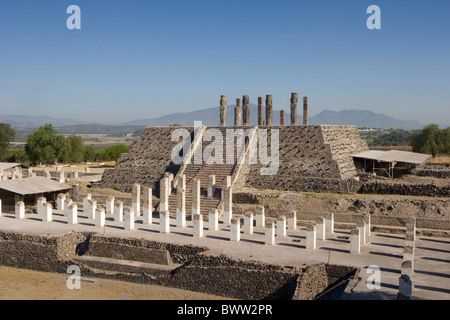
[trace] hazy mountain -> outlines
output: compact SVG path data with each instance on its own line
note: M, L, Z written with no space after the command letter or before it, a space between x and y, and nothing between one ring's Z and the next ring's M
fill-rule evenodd
M340 125L355 125L359 127L388 129L392 128L409 130L422 129L425 124L412 120L408 121L394 118L381 113L377 113L367 110L353 110L331 111L327 110L309 118L309 124ZM157 118L132 121L125 124L130 125L163 126L174 124L178 124L188 126L193 126L194 121L201 121L206 125L219 125L219 107L215 108L209 108L186 113L175 113ZM256 104L250 104L250 125L257 125L257 118L258 110ZM233 125L234 121L234 109L235 105L227 106L227 125ZM280 110L273 110L273 124L278 126L280 119ZM303 109L299 108L297 124L303 124L303 119L302 115ZM290 113L285 112L285 124L290 124ZM262 117L265 118L265 112Z
M54 127L61 126L78 124L82 124L87 122L74 119L55 118L48 116L35 116L13 115L0 115L0 123L9 123L14 128L38 128L43 125L51 123Z
M310 117L309 124L324 124L351 125L355 125L360 128L362 127L371 128L390 129L390 128L410 130L422 129L426 124L413 120L403 120L391 117L381 113L377 113L367 110L350 110L332 111L326 110L311 118Z
M193 126L195 121L202 121L203 125L219 125L219 107L214 107L183 113L174 113L161 117L131 121L121 124L114 125L102 124L94 124L74 119L63 119L46 116L28 116L0 115L0 122L10 123L15 128L37 128L47 123L51 123L63 133L79 133L118 132L117 127L122 125L122 128L118 131L133 132L145 126L166 126L176 124L184 126ZM377 113L367 110L347 110L335 111L325 110L314 116L310 116L308 124L340 125L355 125L359 127L388 129L393 128L410 130L421 129L426 125L418 121L397 119L381 113ZM256 126L257 122L258 109L256 104L250 104L250 124ZM227 125L234 125L234 111L235 105L230 105L227 109ZM273 110L273 124L278 126L280 119L280 110ZM286 108L285 121L286 126L290 124L290 114ZM302 124L302 108L299 106L298 124ZM262 117L265 118L265 112Z

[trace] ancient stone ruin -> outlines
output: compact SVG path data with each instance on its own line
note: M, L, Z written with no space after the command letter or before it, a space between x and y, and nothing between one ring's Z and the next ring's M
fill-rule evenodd
M241 187L318 192L348 192L357 173L351 156L368 150L367 142L361 139L355 126L305 125L296 125L296 118L291 116L291 125L272 126L272 112L273 99L272 95L267 95L265 101L265 126L262 109L263 99L258 97L258 126L249 126L249 96L243 96L243 107L241 112L240 100L236 98L235 119L235 126L226 126L226 95L220 98L220 126L178 127L147 127L141 138L132 145L129 153L121 155L114 169L105 170L99 186L118 189L125 192L131 192L134 182L151 189L156 197L160 196L160 180L167 174L173 175L172 187L174 192L169 195L169 209L175 212L178 190L176 186L179 177L185 175L186 211L191 212L194 181L199 181L201 202L208 210L218 208L223 196L225 177L231 177L231 185L235 190ZM264 142L268 157L271 150L278 152L278 161L275 174L263 175L261 169L269 166L259 161L253 163L249 160L252 150L261 156L261 142ZM182 129L190 135L189 144L190 154L186 155L183 164L175 164L171 158L173 150L181 142L178 137L173 138L174 131ZM298 101L298 94L293 93L291 97L291 114L297 115ZM207 195L208 182L214 176L214 192ZM219 144L222 148L222 154L215 154L212 150ZM304 114L307 118L307 98L304 97ZM244 158L243 163L239 163L238 157L241 150ZM200 162L196 160L196 155L200 154ZM214 162L210 164L207 160L213 158ZM222 141L215 140L220 134ZM230 141L234 142L230 150ZM231 141L230 134L235 134Z

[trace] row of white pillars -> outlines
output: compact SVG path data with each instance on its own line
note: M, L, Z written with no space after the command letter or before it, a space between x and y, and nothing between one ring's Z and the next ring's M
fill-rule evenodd
M355 227L351 230L350 239L350 254L361 254L361 247L367 243L367 237L370 236L371 223L369 214L363 214L362 219L358 220Z

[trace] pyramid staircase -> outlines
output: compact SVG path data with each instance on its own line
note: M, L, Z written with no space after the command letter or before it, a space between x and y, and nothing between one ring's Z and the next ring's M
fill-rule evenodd
M238 147L244 143L244 137L235 139L234 148L234 163L230 164L226 164L226 131L227 127L213 127L222 133L223 141L223 146L222 163L218 163L208 164L208 159L203 159L203 164L196 164L193 158L189 164L180 170L175 179L183 173L186 178L186 213L189 218L192 212L192 187L195 180L200 179L200 187L201 191L200 200L200 209L202 214L207 215L213 209L219 209L219 215L221 212L220 206L222 198L222 193L224 181L227 176L232 176L232 187L239 174L239 164L237 164L237 157ZM177 193L175 187L169 197L169 211L172 215L176 214L177 202ZM215 192L211 198L207 196L208 181L210 175L215 175L216 187ZM206 147L212 143L211 141L203 141L197 145L202 147L202 154ZM247 152L248 146L248 140L245 146L245 152ZM214 151L210 156L215 157ZM202 130L202 135L205 133ZM255 131L254 127L252 130Z

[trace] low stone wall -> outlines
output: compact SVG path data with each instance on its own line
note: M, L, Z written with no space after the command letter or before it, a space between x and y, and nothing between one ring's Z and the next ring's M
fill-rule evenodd
M132 260L151 263L156 263L151 255L156 252L167 251L170 255L170 257L174 263L184 264L191 260L199 253L207 250L207 247L202 247L186 245L180 245L165 243L149 240L131 239L112 237L106 237L98 235L94 235L89 238L89 248L86 252L87 255L103 257L108 257L117 259Z
M89 235L86 233L75 233L69 234L59 237L29 235L0 231L0 264L6 266L22 268L47 272L66 272L67 267L70 263L66 260L77 252L77 248Z
M381 183L376 182L372 183L366 183L362 184L358 192L368 194L385 194L408 195L422 196L441 197L450 197L450 186L445 186L441 187L429 184L425 185L401 184L395 184Z
M415 176L429 177L433 177L437 178L446 179L450 178L450 170L448 169L414 169L413 171L412 169L412 174L417 175Z
M200 247L160 243L154 241L134 239L110 238L89 233L70 233L60 237L29 235L0 231L0 265L50 272L66 273L68 266L75 264L80 266L83 276L92 276L143 283L152 283L170 287L213 294L238 299L313 299L333 283L335 278L347 278L356 268L349 267L341 268L337 267L329 274L330 266L320 265L313 265L302 269L279 266L253 261L234 259L222 255L214 256L201 254L206 248ZM181 264L170 268L170 264L163 268L152 264L130 265L117 260L106 259L101 257L113 258L128 251L135 258L137 254L147 260L148 256L142 253L152 254L156 250L169 252L173 261ZM85 255L86 259L76 258L80 255Z

